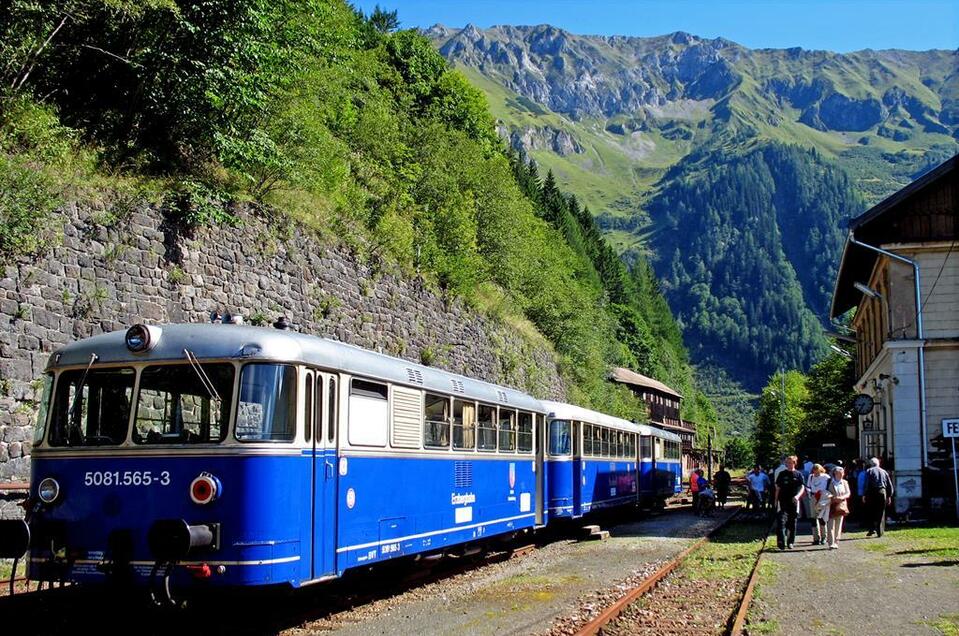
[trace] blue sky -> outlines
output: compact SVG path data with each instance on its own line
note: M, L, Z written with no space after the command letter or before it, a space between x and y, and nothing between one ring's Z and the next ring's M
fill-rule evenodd
M383 8L398 10L402 28L430 26L437 23L458 27L471 23L483 27L499 24L552 24L578 34L629 35L646 36L683 31L706 37L722 36L752 48L784 48L796 46L845 52L867 48L942 49L959 49L959 0L631 0L593 0L587 2L568 0L355 0L353 4L369 12L378 4Z

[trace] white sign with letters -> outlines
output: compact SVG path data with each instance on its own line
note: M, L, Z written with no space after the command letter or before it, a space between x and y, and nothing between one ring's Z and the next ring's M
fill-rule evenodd
M952 451L953 457L953 464L956 510L957 517L959 517L959 459L956 452L956 438L959 438L959 418L944 418L942 421L942 433L944 438L951 438Z

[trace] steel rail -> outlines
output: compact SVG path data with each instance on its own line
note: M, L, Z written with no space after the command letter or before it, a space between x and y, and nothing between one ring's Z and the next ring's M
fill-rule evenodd
M654 588L659 582L674 570L692 553L710 541L715 534L738 516L743 509L740 507L731 515L710 530L706 535L687 547L645 579L636 587L632 589L577 631L575 636L594 636L606 625L621 614L624 609L631 603Z
M726 633L729 636L741 636L744 628L748 612L752 602L755 586L758 580L759 565L765 552L769 537L775 524L772 524L767 531L763 543L758 553L746 586L741 597L737 611L731 618Z

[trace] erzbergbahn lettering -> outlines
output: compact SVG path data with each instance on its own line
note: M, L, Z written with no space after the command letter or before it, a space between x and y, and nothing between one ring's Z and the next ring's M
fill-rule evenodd
M97 584L119 581L168 593L216 587L284 585L297 587L338 577L351 568L406 556L465 552L478 542L508 537L604 508L662 502L679 489L679 438L670 433L567 404L540 401L524 393L317 337L287 331L232 325L184 324L133 328L77 341L54 353L49 361L33 450L31 497L25 521L0 521L0 558L19 558L29 549L27 576L34 580Z

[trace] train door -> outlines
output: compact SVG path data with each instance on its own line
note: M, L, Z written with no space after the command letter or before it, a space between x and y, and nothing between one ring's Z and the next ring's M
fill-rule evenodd
M547 490L546 483L546 472L544 464L547 437L546 434L546 417L534 413L535 423L534 427L535 435L535 471L536 475L535 512L535 525L540 526L544 525L546 521L545 516L545 498Z
M662 486L663 470L668 471L668 468L663 460L665 457L663 443L664 441L658 437L653 437L654 446L653 451L653 469L651 473L652 480L651 481L653 490L658 494Z
M573 496L573 506L572 517L579 517L583 515L582 504L582 493L585 480L585 464L582 455L582 443L581 439L582 431L582 426L581 422L575 421L570 422L572 441L572 458L571 467L573 472L572 476Z
M336 504L337 462L336 447L338 414L337 381L336 376L317 373L315 381L315 406L313 448L313 479L314 487L313 510L313 579L336 573L335 551L336 539L336 529L335 518Z
M641 435L638 452L639 460L640 488L643 493L650 493L654 491L654 485L652 477L655 469L655 464L652 451L652 436Z

